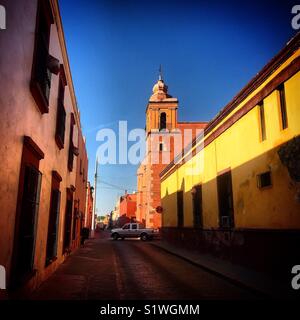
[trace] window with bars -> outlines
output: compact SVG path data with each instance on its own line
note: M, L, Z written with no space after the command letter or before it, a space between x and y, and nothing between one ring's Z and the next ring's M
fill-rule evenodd
M72 171L73 169L74 154L73 151L73 143L74 142L70 141L70 144L68 156L68 167L69 171Z
M271 172L269 171L262 173L257 176L257 186L259 189L263 189L269 187L273 186L272 185Z
M73 169L74 155L78 156L79 153L78 150L74 145L73 139L75 122L75 117L73 113L71 113L70 130L69 144L68 159L68 167L69 171L72 171Z
M50 210L48 226L47 242L46 261L46 265L49 265L53 261L54 261L57 255L58 232L60 212L60 205L61 193L59 189L61 179L58 175L53 172L52 179L52 187L50 203Z
M42 114L48 112L49 100L51 84L51 72L48 67L49 59L50 61L49 50L50 36L51 24L54 24L51 8L48 0L42 1L38 1L38 6L36 28L35 45L33 61L32 73L30 85L31 91L35 100Z
M286 104L285 89L284 84L283 84L278 87L278 88L280 104L280 110L281 126L282 130L286 129L288 126L287 113Z
M33 268L36 232L36 227L40 196L41 180L42 175L35 166L27 165L25 166L24 185L20 219L19 240L18 250L19 254L17 266L19 276L23 276L31 272Z
M263 100L259 105L259 111L260 127L260 133L261 141L267 140L266 139L266 132L265 115L264 105Z
M65 215L64 234L64 239L63 252L66 252L70 246L71 236L72 217L73 205L73 196L72 192L68 190L67 195L67 199Z
M66 84L63 74L63 70L61 67L61 71L59 81L58 97L57 106L57 113L56 128L55 139L59 149L62 149L64 146L65 131L66 113L64 105L65 88Z
M24 141L21 164L17 205L15 225L15 234L13 254L12 265L12 287L17 287L23 284L34 272L35 243L36 241L38 215L42 175L39 169L39 161L44 158L44 153L29 136L24 136Z

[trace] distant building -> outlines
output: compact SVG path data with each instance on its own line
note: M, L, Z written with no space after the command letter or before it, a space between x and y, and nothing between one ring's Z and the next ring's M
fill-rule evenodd
M161 226L161 220L162 214L159 209L161 205L160 186L160 182L159 173L173 160L176 155L176 148L180 145L183 147L188 145L196 135L196 133L203 130L206 126L207 122L182 122L178 121L178 99L171 96L168 92L168 88L161 76L153 88L153 93L149 100L146 110L146 154L145 158L137 170L137 208L136 219L140 222L144 223L147 227L153 227L157 228ZM182 151L180 147L178 151Z
M194 141L188 149L193 158L182 158L166 167L161 174L161 193L163 212L162 231L164 238L176 244L206 253L211 253L225 259L282 277L289 273L293 265L299 263L300 223L300 46L300 34L298 34L248 84L205 128L204 137Z
M114 224L116 224L120 216L120 198L119 196L116 202L114 210L112 212L112 220Z
M106 226L110 225L109 224L110 218L111 215L109 214L105 214L107 215L103 216L102 223Z
M85 139L82 134L81 130L78 130L78 143L78 150L76 172L76 179L75 186L76 188L74 198L74 208L72 228L72 244L73 248L77 248L80 244L80 236L81 230L84 226L85 222L86 206L86 201L90 199L86 199L87 185L87 176L88 160L85 142Z
M118 223L119 226L123 226L124 224L128 222L132 222L136 221L136 212L137 204L136 200L137 198L137 194L135 193L130 194L126 192L125 193L124 195L120 197L120 205Z
M80 244L80 229L84 221L87 175L87 158L85 142L82 135L80 119L72 80L58 4L56 0L25 1L3 1L8 13L8 21L9 29L1 31L0 44L1 57L0 62L0 85L1 89L0 106L0 133L3 138L0 147L1 172L0 177L0 205L2 209L0 216L0 265L4 265L7 273L7 289L33 289L52 274L70 252Z

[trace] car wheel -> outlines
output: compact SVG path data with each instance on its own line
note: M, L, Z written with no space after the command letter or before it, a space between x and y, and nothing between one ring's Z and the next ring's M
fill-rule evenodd
M142 241L147 241L148 239L148 235L144 233L140 235L142 236L140 237Z
M118 240L119 236L118 233L114 233L112 236L113 240Z

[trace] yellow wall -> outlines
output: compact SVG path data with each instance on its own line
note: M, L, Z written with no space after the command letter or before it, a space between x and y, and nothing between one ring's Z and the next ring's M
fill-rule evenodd
M266 130L266 140L262 142L260 137L259 116L259 107L255 107L206 147L168 177L162 177L161 190L162 203L164 210L163 227L177 226L177 211L176 194L177 190L184 190L184 226L189 227L193 226L193 219L191 190L194 185L202 183L203 228L215 228L219 226L217 188L216 178L219 173L231 167L233 191L235 228L265 228L282 229L289 228L300 229L300 203L295 201L296 186L289 177L287 170L281 163L277 153L278 146L300 134L300 71L285 82L285 88L288 123L288 129L281 130L280 118L279 95L276 90L264 99ZM252 96L258 92L277 74L297 56L299 56L300 49L269 78L222 121L218 127L245 104ZM272 179L272 187L260 190L257 186L257 175L271 169ZM201 165L201 157L204 158L204 166Z

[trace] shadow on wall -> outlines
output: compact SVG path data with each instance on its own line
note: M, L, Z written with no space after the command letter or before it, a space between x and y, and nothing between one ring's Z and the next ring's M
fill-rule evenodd
M202 185L203 213L204 228L195 228L186 224L186 217L193 215L191 190L184 190L183 201L192 203L183 205L184 211L183 226L168 223L172 221L178 222L178 201L176 193L170 193L166 189L166 194L162 199L166 215L163 220L162 237L168 241L178 246L203 253L208 253L236 264L242 265L285 279L292 266L300 262L300 252L298 246L300 242L300 203L298 198L299 184L291 179L287 169L281 162L278 155L279 146L262 155L231 170L233 189L233 211L235 227L231 228L221 228L219 224L218 195L216 178ZM265 181L260 181L261 173L270 172L270 185L264 186Z

